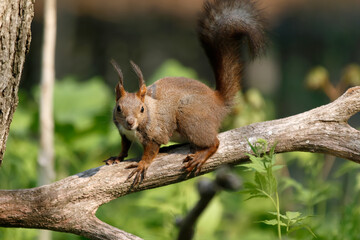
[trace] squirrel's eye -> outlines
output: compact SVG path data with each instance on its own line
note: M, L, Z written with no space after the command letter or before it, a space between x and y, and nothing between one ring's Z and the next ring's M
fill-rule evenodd
M140 111L141 111L142 114L144 111L144 107L142 106Z
M121 112L121 109L119 105L117 107L117 112Z

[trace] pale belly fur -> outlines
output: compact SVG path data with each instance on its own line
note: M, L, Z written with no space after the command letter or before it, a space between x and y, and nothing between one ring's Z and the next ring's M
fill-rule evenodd
M140 144L141 144L140 137L141 139L141 136L139 132L136 129L132 130L125 129L122 125L119 124L119 129L120 133L124 135L132 142L136 142ZM181 143L186 143L188 142L187 139L182 136L179 132L175 131L174 132L170 137L170 141L172 142Z

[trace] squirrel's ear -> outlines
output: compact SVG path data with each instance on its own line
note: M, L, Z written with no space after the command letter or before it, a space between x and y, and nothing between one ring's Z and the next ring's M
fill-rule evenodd
M117 101L123 96L127 93L126 92L124 88L121 84L120 81L119 81L115 88L116 97L116 101Z
M123 75L121 70L119 66L114 59L111 59L110 62L116 71L119 77L119 81L115 88L116 96L116 102L122 95L123 97L126 93L126 92L123 86Z
M145 84L143 84L140 88L138 92L136 94L141 100L143 103L144 101L147 89Z
M139 67L132 61L130 61L130 63L134 71L138 77L139 81L139 91L137 92L137 96L142 100L140 101L144 101L144 99L146 94L147 88L146 90L146 85L144 80L143 75Z

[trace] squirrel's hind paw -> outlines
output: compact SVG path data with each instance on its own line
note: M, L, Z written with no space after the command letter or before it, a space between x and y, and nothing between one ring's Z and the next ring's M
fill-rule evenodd
M190 174L196 167L195 175L197 175L201 170L202 165L206 162L207 159L205 159L198 156L200 155L196 153L194 154L189 154L183 161L184 164L185 162L184 169Z
M188 170L188 175L196 168L195 175L198 175L200 172L202 167L207 160L208 159L216 152L219 146L219 141L217 138L216 141L214 145L207 148L204 148L200 150L197 150L194 154L190 154L183 160L184 166L184 170L185 168L187 172Z

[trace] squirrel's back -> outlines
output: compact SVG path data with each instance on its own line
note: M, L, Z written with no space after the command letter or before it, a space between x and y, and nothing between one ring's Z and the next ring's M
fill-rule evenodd
M231 106L235 95L240 89L240 82L244 61L242 52L244 43L248 45L251 58L260 54L263 50L265 44L264 21L259 11L250 0L206 0L203 10L200 15L198 25L198 32L199 38L212 66L215 75L216 83L216 89L223 100L226 106Z
M152 111L149 116L150 118L150 129L155 129L160 126L161 131L166 133L167 139L162 139L158 142L165 145L169 139L172 139L174 133L178 133L185 139L185 142L191 142L198 146L205 147L212 144L217 135L217 132L224 117L226 116L228 109L224 107L223 101L219 98L218 93L206 85L197 80L181 77L167 77L158 80L147 88L147 99L152 101L151 105L156 106L156 111ZM158 136L165 136L162 133ZM205 136L205 133L210 134Z

